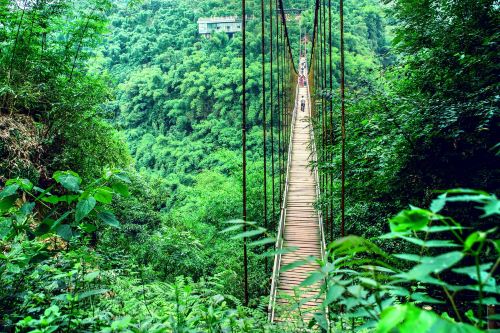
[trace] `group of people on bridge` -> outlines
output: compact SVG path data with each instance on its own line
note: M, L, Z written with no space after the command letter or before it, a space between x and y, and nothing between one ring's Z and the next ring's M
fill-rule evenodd
M307 84L306 76L304 72L305 72L306 62L304 61L303 60L300 64L300 72L299 81L300 87L305 87Z
M300 58L303 59L305 59L300 61L300 69L299 84L301 88L306 87L307 85L306 75L305 74L306 62L305 58ZM302 94L300 103L301 111L304 112L305 112L305 99L303 95Z

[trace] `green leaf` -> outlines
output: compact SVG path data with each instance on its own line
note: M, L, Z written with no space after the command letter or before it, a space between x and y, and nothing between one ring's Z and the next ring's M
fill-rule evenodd
M6 185L16 184L19 185L20 188L25 191L31 191L29 190L33 189L33 184L28 179L14 178L16 179L11 179L6 182Z
M426 294L421 292L416 292L411 295L411 298L416 301L421 302L435 304L441 304L446 302L433 298Z
M447 201L450 202L470 202L483 203L487 202L491 198L489 194L485 195L470 195L452 196L448 197Z
M500 304L495 297L487 297L482 299L482 304L489 305L493 305L497 306L500 305ZM473 301L473 303L478 304L480 304L480 300L477 300Z
M120 228L120 223L116 218L114 214L110 211L104 211L102 212L101 212L97 215L104 223L108 225L116 228Z
M385 309L381 314L381 318L378 323L377 328L377 333L385 333L396 332L394 331L401 332L395 328L404 321L408 311L407 307L399 305L396 305Z
M11 263L8 262L6 265L6 270L10 273L17 274L21 272L21 268L18 265Z
M252 247L275 243L277 241L273 238L265 238L255 241L252 242L247 245L251 247Z
M431 248L432 247L459 247L461 246L449 240L431 240L423 243L423 246Z
M91 290L83 292L79 294L78 295L78 299L81 300L87 298L91 296L98 295L105 293L109 291L109 289L93 289L95 290Z
M320 271L324 274L328 274L337 268L333 263L327 262L322 266Z
M111 188L107 187L104 186L104 187L97 188L94 194L94 199L95 197L96 201L100 202L104 204L110 204L112 201L113 191Z
M367 265L362 265L361 268L371 271L376 271L380 272L389 273L391 274L395 272L393 268L383 267L385 266Z
M19 211L20 213L24 215L28 215L31 214L35 206L35 203L33 202L24 202Z
M473 246L477 243L481 243L485 241L486 239L486 233L478 231L476 231L468 236L465 241L464 244L464 250L467 251L471 250Z
M299 267L307 264L311 261L307 260L298 260L291 263L281 266L280 271L281 272L285 272Z
M131 183L130 179L127 174L127 173L123 171L116 172L118 173L113 174L113 177L125 183L129 184Z
M249 238L251 237L262 234L266 232L266 229L262 228L259 228L255 230L252 230L240 233L230 238L233 239Z
M78 174L72 171L58 171L53 174L53 179L60 184L66 189L73 192L77 192L79 189L82 181Z
M224 222L224 223L233 224L244 224L249 222L247 221L246 223L244 220L240 219L232 219L234 220L229 220Z
M314 313L313 318L314 316L314 321L325 331L329 330L328 329L328 322L326 317L324 313ZM308 327L311 328L313 327Z
M56 230L57 227L74 211L72 210L66 212L62 215L55 221L51 225L50 230Z
M405 231L407 232L390 232L382 235L377 238L382 239L391 239L402 238L402 236L407 236L411 235L411 232L409 231Z
M57 226L56 230L55 228L57 234L62 238L67 241L70 241L73 236L73 232L70 226L71 225L63 224L58 226Z
M470 194L485 195L489 195L487 192L479 190L467 189L461 188L457 188L455 189L451 189L443 191L444 192L450 194Z
M70 203L78 199L79 197L79 195L62 195L64 196L48 195L50 196L45 196L41 199L42 201L54 204L56 204L60 202L65 202L69 204Z
M395 257L401 259L409 261L420 262L421 262L422 258L421 256L413 254L408 254L404 253L402 254L394 254Z
M83 232L89 233L93 232L97 230L96 226L92 224L84 224L80 225L81 230L85 231Z
M398 286L394 286L386 285L385 287L388 289L390 294L396 296L404 297L408 297L410 294L410 292L406 289L404 287Z
M479 271L482 283L485 284L495 285L495 281L494 277L490 276L490 278L487 282L486 279L489 275L488 269L489 270L493 265L493 263L489 262L491 263L486 263L479 266ZM462 274L467 275L472 279L478 281L479 281L479 279L476 266L465 266L467 267L463 267L452 269L452 271L458 274Z
M352 235L335 240L326 247L338 256L342 256L365 252L368 253L374 253L385 257L388 255L373 243L361 237Z
M438 198L433 200L431 204L430 209L433 213L437 213L441 211L445 206L446 202L447 193L445 193L438 196Z
M76 222L79 222L89 214L94 208L96 204L96 200L91 196L89 197L81 200L77 203L76 210L75 218Z
M492 197L487 204L482 207L485 213L480 217L483 218L490 216L496 215L500 215L500 202L495 196Z
M417 231L422 229L427 226L431 219L432 213L426 210L417 208L412 208L414 209L400 211L400 213L390 220L390 227L392 232L401 232L409 230Z
M311 286L316 283L320 281L324 278L324 275L320 272L313 272L303 281L300 284L301 287L306 287Z
M245 221L241 219L236 219L232 220L225 221L222 223L229 224L236 224L245 225L243 224L250 225L256 225L257 223L253 221Z
M350 297L346 298L345 298L339 303L345 305L348 311L358 305L361 304L357 297Z
M1 218L0 216L0 240L3 240L11 233L12 229L12 220L7 218Z
M128 197L130 195L128 190L128 186L122 183L115 183L111 185L114 192L124 197Z
M357 298L363 298L365 297L367 293L364 288L360 285L352 285L347 288L347 289L349 293L353 296Z
M366 287L376 287L380 285L380 283L375 280L371 278L361 277L358 278L362 285Z
M271 257L280 254L292 253L298 249L298 247L285 247L287 248L282 248L280 249L267 251L259 255L259 257Z
M407 241L420 246L427 247L459 247L461 246L449 240L436 240L424 241L420 239L411 237L399 236L399 238L401 238Z
M53 204L56 204L64 200L63 198L55 195L49 195L51 196L46 196L41 199L42 201Z
M408 273L404 273L396 275L398 277L402 277L411 280L420 280L425 277L432 273L436 274L452 266L457 263L463 258L464 254L462 252L455 251L447 253L434 257L426 257L422 258L422 263L412 268Z
M84 276L84 281L88 282L92 282L96 278L99 276L100 272L101 271L96 271L88 273Z
M388 333L395 332L404 333L427 332L438 332L469 333L480 333L481 331L473 326L461 323L456 323L440 317L432 311L423 310L411 304L406 304L402 305L395 305L385 309L381 314L381 318L378 323L376 333Z
M17 199L17 197L13 195L11 196L9 196L2 199L0 199L0 212L4 212L9 210L14 204Z
M422 231L430 233L436 233L440 232L457 230L461 231L467 228L465 228L461 226L449 226L443 225L445 226L434 226L426 227L421 230Z
M346 290L346 288L340 285L334 285L329 287L323 304L326 306L339 299Z
M0 190L0 200L11 196L15 195L18 189L19 189L19 185L17 184L13 184L11 185L5 186L1 192Z
M236 224L238 225L234 225L226 228L219 232L221 233L225 233L241 229L243 228L243 224Z
M500 254L500 239L495 239L497 240L491 240L497 252L497 254Z

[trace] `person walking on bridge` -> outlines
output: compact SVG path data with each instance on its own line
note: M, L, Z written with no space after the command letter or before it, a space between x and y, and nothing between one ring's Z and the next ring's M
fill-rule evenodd
M304 96L301 96L301 111L304 112L305 112L305 101Z

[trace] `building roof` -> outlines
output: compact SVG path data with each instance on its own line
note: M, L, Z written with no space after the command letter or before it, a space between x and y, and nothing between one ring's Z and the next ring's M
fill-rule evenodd
M217 17L203 18L199 18L198 20L198 24L203 23L232 23L241 22L241 19L236 16L227 16L225 17Z

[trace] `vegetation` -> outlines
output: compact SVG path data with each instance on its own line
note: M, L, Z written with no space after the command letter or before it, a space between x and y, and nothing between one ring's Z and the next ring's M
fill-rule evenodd
M274 190L271 166L271 136L266 137L268 168L264 176L261 99L260 2L248 2L247 51L248 131L248 221L241 222L241 34L214 33L209 39L197 35L197 18L240 14L240 3L221 0L159 0L137 1L113 0L0 0L0 332L293 332L297 331L428 332L480 332L499 317L486 314L489 305L498 305L498 216L500 212L497 156L499 20L498 5L494 0L383 1L365 0L345 2L347 107L347 237L339 238L336 213L335 234L328 247L328 260L302 284L307 286L323 280L320 295L324 300L311 322L301 318L287 324L270 324L266 315L273 253L267 245L273 242L279 210L279 168L275 168ZM304 8L300 19L286 22L295 56L299 47L299 30L312 35L315 1L284 1L285 7ZM322 171L334 174L332 197L322 196L317 207L330 200L339 207L340 139L321 148L334 153L334 165L318 165ZM339 60L338 4L332 1L334 91L329 95L338 111ZM242 236L252 236L249 254L250 303L243 306ZM268 183L268 213L264 217L263 178ZM340 138L339 117L334 113L334 138ZM276 121L268 127L276 133L279 127ZM268 49L266 73L270 70ZM266 25L266 42L271 39Z

